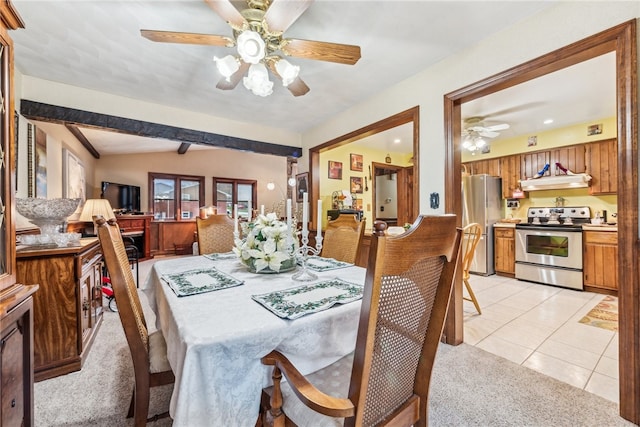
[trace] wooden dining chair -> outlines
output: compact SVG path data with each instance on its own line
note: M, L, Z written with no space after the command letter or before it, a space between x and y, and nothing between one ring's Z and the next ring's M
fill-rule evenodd
M462 256L463 282L467 291L469 296L463 296L464 299L473 303L479 314L482 314L479 303L473 291L469 282L471 266L475 255L476 249L481 238L482 230L481 226L477 223L471 223L463 228L462 251Z
M324 234L322 245L321 256L349 263L355 263L364 233L366 220L358 221L355 214L341 214L334 220L329 221Z
M433 364L443 328L458 262L461 237L461 230L456 228L456 215L420 216L406 233L396 236L384 236L386 223L375 221L362 302L355 352L333 364L305 378L281 352L273 351L262 358L262 363L273 366L273 386L263 390L259 424L280 426L291 425L320 427L338 425L353 426L391 425L398 426L427 426L428 395ZM281 383L282 373L288 381Z
M232 219L226 214L215 214L204 219L196 217L196 225L198 248L199 255L214 253L223 253L231 251L234 246L234 224Z
M149 333L126 251L119 228L115 219L106 220L101 216L95 216L94 221L96 225L106 267L108 271L119 314L128 344L133 362L135 384L132 398L128 413L126 418L134 417L135 427L146 426L145 422L168 416L168 411L148 419L150 387L172 384L174 380L174 375L167 359L166 350L166 343L160 331Z

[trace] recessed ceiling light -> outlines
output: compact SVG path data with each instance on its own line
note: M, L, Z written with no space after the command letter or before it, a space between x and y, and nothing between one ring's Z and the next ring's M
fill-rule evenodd
M545 125L553 123L555 121L552 119L547 119L542 122L545 124Z
M401 140L400 138L396 138L392 141L396 144L398 144L402 141Z

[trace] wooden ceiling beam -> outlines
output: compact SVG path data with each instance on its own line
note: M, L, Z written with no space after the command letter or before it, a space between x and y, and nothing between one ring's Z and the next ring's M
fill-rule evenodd
M181 143L180 147L178 149L178 154L185 154L191 145L190 143Z
M185 143L219 147L243 151L287 157L300 158L302 152L301 148L246 139L206 132L149 122L58 106L22 99L20 105L20 113L27 119L60 124L78 126L154 138L161 138Z
M70 124L65 124L65 126L78 140L89 152L94 158L98 159L100 158L100 154L90 142L84 135L78 127Z

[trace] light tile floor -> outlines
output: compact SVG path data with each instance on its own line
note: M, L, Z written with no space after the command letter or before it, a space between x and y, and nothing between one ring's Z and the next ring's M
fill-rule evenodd
M488 277L472 275L469 282L480 304L482 315L478 315L472 303L464 301L464 341L492 353L617 403L619 402L618 377L618 332L579 323L580 319L605 297L605 295L531 283L494 275Z

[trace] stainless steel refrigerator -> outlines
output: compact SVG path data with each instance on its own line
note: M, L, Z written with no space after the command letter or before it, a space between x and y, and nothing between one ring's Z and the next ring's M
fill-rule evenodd
M463 211L462 225L465 226L471 223L479 223L482 228L482 234L469 272L484 275L490 275L495 273L494 264L494 224L502 217L501 178L484 174L478 175L462 176L462 189Z

